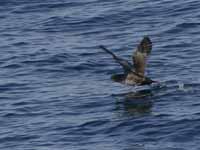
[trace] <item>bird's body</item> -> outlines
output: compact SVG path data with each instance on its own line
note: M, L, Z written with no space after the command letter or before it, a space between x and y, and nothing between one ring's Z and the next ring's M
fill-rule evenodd
M136 85L141 83L145 80L144 79L138 76L133 73L130 73L126 74L116 74L112 75L112 79L113 81L118 82L123 84L132 85Z
M112 55L116 62L120 64L123 68L124 72L124 74L116 74L112 76L112 79L116 82L129 85L141 85L150 84L156 81L154 81L147 77L145 77L145 71L147 59L150 53L151 53L152 45L151 41L150 41L149 37L144 37L143 39L138 46L136 50L133 54L132 57L133 65L126 60L123 59L118 57L113 53L103 46L100 46L103 50Z
M145 79L144 77L140 77L136 75L131 72L129 73L128 73L125 79L125 84L132 85L136 85L141 83L146 80Z

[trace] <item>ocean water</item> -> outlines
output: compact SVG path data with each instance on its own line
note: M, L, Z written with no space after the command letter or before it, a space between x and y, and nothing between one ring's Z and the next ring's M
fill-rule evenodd
M31 1L25 0L0 0L0 150L7 150L125 150L196 150L200 149L199 143L200 139L200 44L200 0L159 0L155 1L141 0L108 0L104 1L96 0L35 0ZM145 34L149 36L153 43L153 50L148 62L147 75L160 83L156 85L140 87L132 87L113 82L110 78L112 74L121 73L122 69L114 62L110 56L97 47L100 45L105 45L119 56L131 60L131 56L137 45Z

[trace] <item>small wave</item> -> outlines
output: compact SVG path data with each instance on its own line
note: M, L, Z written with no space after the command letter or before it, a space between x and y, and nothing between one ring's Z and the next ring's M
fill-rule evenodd
M96 121L98 120L94 121L89 121L78 126L81 128L85 128L85 127L89 128L93 127L100 126L104 125L109 122L108 120L104 120L98 121L100 120Z
M14 46L25 46L30 44L27 42L17 42L12 44Z
M51 2L45 3L42 2L38 3L33 3L25 4L27 3L22 3L21 7L20 7L12 12L13 13L19 14L30 13L38 12L42 13L40 12L52 11L56 9L65 9L69 8L78 7L81 5L82 6L87 5L91 2L61 2L63 3L55 2Z
M20 62L21 64L34 65L40 65L38 66L45 65L54 65L63 63L69 59L70 57L71 59L71 56L65 53L61 54L57 54L52 56L46 56L48 57L43 56L42 58L38 59L31 59L31 57L26 60Z
M10 64L6 65L3 65L2 68L9 69L17 69L22 67L22 65L18 64Z
M23 87L27 85L28 84L22 83L18 83L10 82L12 83L7 83L0 85L0 87Z
M16 135L14 134L13 136L1 137L0 140L1 143L7 143L9 141L10 142L15 141L22 142L32 140L39 138L39 136L33 135L24 135L26 134L22 135Z

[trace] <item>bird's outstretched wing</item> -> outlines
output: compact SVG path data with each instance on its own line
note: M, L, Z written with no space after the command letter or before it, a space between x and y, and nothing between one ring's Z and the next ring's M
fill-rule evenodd
M143 76L145 75L145 71L147 58L151 52L152 48L152 43L149 37L145 36L138 46L135 52L134 52L132 57L134 66L135 72L140 75Z
M128 61L121 58L117 56L112 52L105 47L106 46L100 45L99 47L103 50L111 55L112 55L113 59L123 67L125 74L130 73L128 72L132 72L132 68L133 68L132 64L128 62Z

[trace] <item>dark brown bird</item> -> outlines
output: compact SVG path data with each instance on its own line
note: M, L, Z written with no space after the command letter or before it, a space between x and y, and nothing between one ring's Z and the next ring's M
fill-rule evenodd
M119 82L124 84L133 85L143 85L150 84L157 81L154 81L147 77L145 77L145 71L147 60L148 57L151 52L152 48L152 43L149 37L145 36L137 47L136 51L133 53L132 58L133 64L129 63L128 61L118 57L112 52L103 46L101 44L100 48L104 50L106 52L112 55L116 62L120 64L123 68L124 72L123 74L117 74L112 76L112 78L115 82Z

